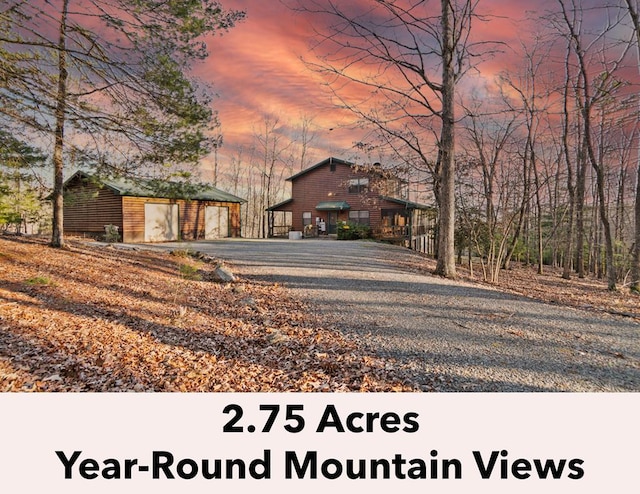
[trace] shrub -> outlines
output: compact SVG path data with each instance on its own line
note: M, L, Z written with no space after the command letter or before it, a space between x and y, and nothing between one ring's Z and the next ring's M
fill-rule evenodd
M179 267L180 274L183 279L195 281L200 281L202 278L197 267L190 264L180 264Z
M186 258L191 257L195 254L188 248L184 248L186 249L175 249L171 251L170 250L170 255L181 258Z
M120 241L119 227L115 225L110 224L105 226L105 233L104 238L106 242L110 243L114 243Z
M45 285L43 286L53 285L52 281L49 278L41 276L36 276L25 280L25 283L29 285Z
M337 226L337 238L340 240L353 240L370 238L371 231L369 226L351 222L339 222Z

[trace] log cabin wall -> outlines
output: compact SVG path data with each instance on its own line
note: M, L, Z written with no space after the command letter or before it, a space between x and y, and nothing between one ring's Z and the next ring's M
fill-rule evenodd
M64 224L65 232L99 238L103 238L105 231L105 225L117 225L121 233L123 230L123 216L122 197L116 194L110 189L106 187L100 187L95 184L86 182L79 179L67 185L65 192L64 215Z
M144 242L145 226L145 218L144 207L145 203L162 204L178 204L179 210L179 227L181 240L190 240L203 239L205 231L205 206L220 206L229 208L229 236L234 237L240 237L240 204L223 202L191 200L193 201L146 197L123 197L123 243L135 243Z
M229 211L229 230L228 235L231 237L240 237L240 203L193 200L194 201L177 200L179 207L180 228L181 236L183 240L205 239L205 208L208 206L227 207Z
M241 237L241 204L237 202L206 200L190 200L120 195L120 191L109 186L101 186L79 171L75 176L71 177L65 185L64 223L66 232L100 239L104 239L106 225L114 225L118 227L121 241L128 243L145 242L145 204L177 204L180 238L184 240L204 239L205 235L205 210L208 205L228 208L228 237Z

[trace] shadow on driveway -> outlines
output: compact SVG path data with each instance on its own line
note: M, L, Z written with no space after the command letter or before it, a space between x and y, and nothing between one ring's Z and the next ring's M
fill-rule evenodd
M448 391L640 391L640 358L639 325L633 321L547 304L483 287L411 272L396 266L393 260L411 261L417 253L399 247L367 241L339 241L308 239L298 241L229 239L216 241L156 245L155 248L189 248L228 261L239 274L248 278L282 284L302 298L332 326L361 340L367 348L404 366L418 385ZM434 384L433 375L440 376L440 382Z

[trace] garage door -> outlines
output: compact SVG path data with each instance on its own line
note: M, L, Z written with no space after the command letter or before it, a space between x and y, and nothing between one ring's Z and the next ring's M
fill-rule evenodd
M229 207L207 206L205 209L205 238L208 239L224 238L229 236Z
M144 236L145 242L152 242L171 241L178 240L178 204L159 204L147 203L145 206L145 234Z

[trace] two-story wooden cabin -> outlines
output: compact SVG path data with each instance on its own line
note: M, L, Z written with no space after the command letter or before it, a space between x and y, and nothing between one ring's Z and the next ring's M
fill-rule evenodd
M292 198L267 208L270 236L286 236L289 231L330 235L335 233L339 222L359 224L369 226L374 237L392 240L406 239L425 232L433 217L432 208L408 200L406 183L385 171L378 165L364 167L333 157L324 160L288 178L292 185Z

